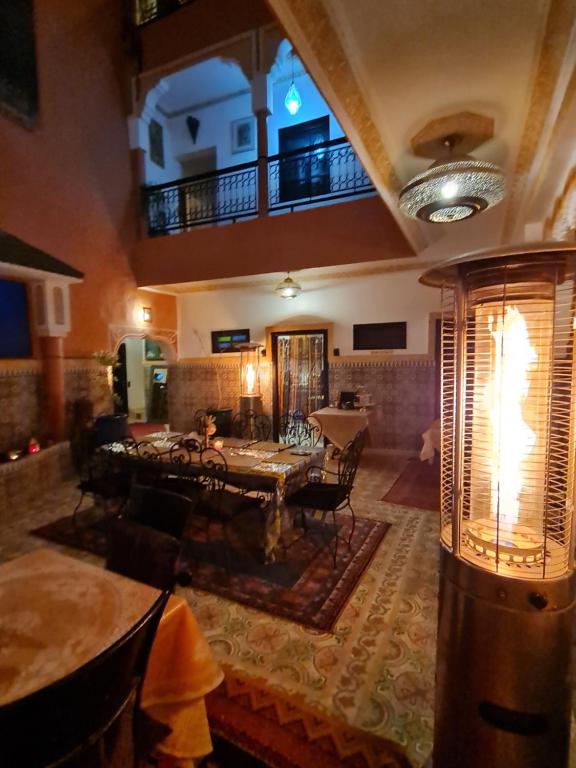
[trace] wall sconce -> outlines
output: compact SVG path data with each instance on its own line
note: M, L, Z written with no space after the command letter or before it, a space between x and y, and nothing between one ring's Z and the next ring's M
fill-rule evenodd
M150 307L142 307L141 312L141 318L143 322L150 323L152 322L152 311Z

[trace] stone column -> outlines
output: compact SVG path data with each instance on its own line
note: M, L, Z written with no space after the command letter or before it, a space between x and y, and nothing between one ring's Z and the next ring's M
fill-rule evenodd
M65 402L64 377L63 338L46 336L40 339L43 362L43 372L47 421L50 436L56 441L64 440L65 431Z

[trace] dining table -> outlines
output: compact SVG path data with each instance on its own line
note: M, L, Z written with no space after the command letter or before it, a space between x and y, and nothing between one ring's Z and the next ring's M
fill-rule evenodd
M345 409L329 406L318 410L310 414L309 419L315 419L321 426L323 435L341 451L349 441L353 440L357 432L369 428L369 411L364 408Z
M293 525L292 513L284 500L306 482L311 468L323 469L326 459L325 447L302 447L271 441L265 441L248 438L225 437L210 441L210 447L216 447L226 462L229 480L245 490L267 495L267 502L262 508L262 525L259 534L259 543L265 562L272 562L276 559L277 549L283 530ZM169 474L201 474L201 452L178 448L184 437L200 441L201 437L194 432L185 435L180 433L153 433L144 437L142 441L150 452L146 458L142 458L142 449L122 443L113 443L101 448L138 463L155 458L164 463ZM179 462L179 456L185 461Z
M158 590L97 566L46 548L40 548L0 565L0 707L33 693L65 677L103 652L138 622L159 596ZM154 748L160 763L167 768L192 768L195 759L213 751L203 697L222 682L223 674L186 601L182 597L171 595L163 612L151 650L141 692L141 706L145 714L165 727L162 732L170 731Z

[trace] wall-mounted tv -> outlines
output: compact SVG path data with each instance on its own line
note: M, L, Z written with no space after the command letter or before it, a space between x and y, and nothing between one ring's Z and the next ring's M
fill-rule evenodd
M379 323L357 324L353 325L353 350L383 350L406 349L407 343L407 322L389 322L387 323Z
M213 354L235 352L235 345L246 343L250 341L250 329L235 329L237 330L211 331L212 349Z
M0 279L0 358L23 358L31 356L31 347L27 291L27 287L25 283L10 280Z

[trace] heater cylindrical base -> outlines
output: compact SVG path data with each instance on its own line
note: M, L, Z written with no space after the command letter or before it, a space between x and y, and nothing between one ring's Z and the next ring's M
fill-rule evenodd
M570 684L572 627L575 596L574 575L552 580L528 580L502 577L468 564L441 548L440 596L437 657L434 768L565 768L568 763L571 691Z
M262 395L241 395L239 399L239 411L241 415L250 412L256 414L261 414L263 409L262 406Z

